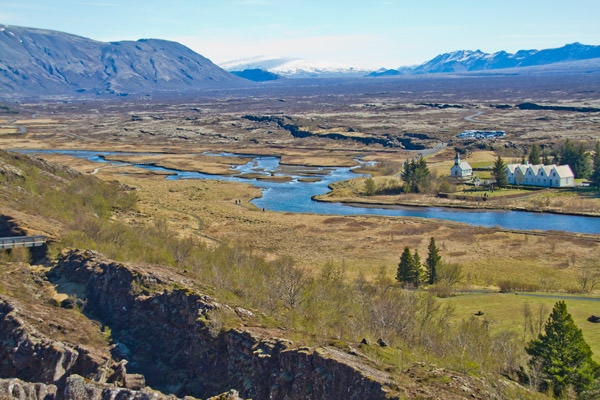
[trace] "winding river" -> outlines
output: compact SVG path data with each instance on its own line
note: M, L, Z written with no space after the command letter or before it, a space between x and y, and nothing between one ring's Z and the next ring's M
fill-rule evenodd
M108 155L144 155L140 153L52 150L19 150L23 153L52 153L87 159L94 162L118 165L131 165L148 170L172 173L165 179L215 179L227 181L246 182L261 188L263 196L252 201L257 207L275 211L322 214L404 216L454 221L477 226L494 227L518 230L551 230L593 234L600 234L600 218L590 217L516 211L482 211L433 207L396 207L392 208L374 207L359 207L336 203L319 202L312 200L313 196L325 193L329 190L328 185L334 182L360 176L347 167L295 167L292 172L288 170L282 171L278 157L270 156L251 156L249 163L231 167L241 174L251 173L269 176L290 176L293 180L286 182L275 182L235 176L210 175L198 172L187 172L150 165L108 161L103 158ZM204 155L246 157L250 156L228 153L201 153ZM308 176L321 179L315 182L301 181ZM156 153L146 153L145 155L156 155Z

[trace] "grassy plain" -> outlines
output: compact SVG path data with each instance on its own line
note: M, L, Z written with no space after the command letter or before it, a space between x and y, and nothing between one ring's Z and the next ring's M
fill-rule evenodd
M540 324L540 309L541 311L541 323L545 322L547 316L558 299L554 298L535 297L510 293L501 293L499 294L469 294L457 296L441 300L442 303L452 305L454 309L454 314L453 318L457 321L470 318L479 311L485 313L480 318L489 321L492 331L510 330L530 340L532 335L524 329L526 325L524 308L528 307L531 314L534 326ZM571 314L577 326L581 328L585 338L594 353L596 361L600 361L600 328L599 324L588 322L587 317L600 314L600 301L596 300L565 299L568 310Z
M488 167L499 153L506 162L519 160L534 141L554 150L566 138L585 141L588 145L599 138L599 115L545 110L496 109L489 104L515 104L535 97L542 104L600 106L597 88L586 82L571 85L550 81L544 90L532 91L526 86L532 82L520 81L507 91L506 80L492 90L482 91L479 83L468 93L449 93L456 81L445 81L425 91L405 84L353 96L311 94L303 97L246 97L242 99L215 96L150 104L123 101L93 104L61 103L22 105L18 123L27 128L27 135L0 136L0 148L24 148L71 149L164 153L156 156L135 156L137 161L155 163L173 168L227 174L233 161L221 162L188 155L209 150L281 156L282 169L304 166L354 166L356 157L380 163L376 166L361 168L361 172L374 174L378 183L393 179L404 162L417 154L402 147L431 147L446 143L446 149L427 157L429 168L438 176L447 175L454 159L454 148L468 151L467 160L476 168ZM107 180L116 180L135 189L140 200L138 213L119 217L134 225L148 224L162 216L180 237L196 236L212 246L222 242L241 243L270 260L285 256L293 257L298 265L317 277L328 262L343 267L345 280L352 281L360 277L373 282L383 275L392 280L403 248L407 245L425 257L430 236L436 239L444 261L461 265L463 275L458 287L497 289L502 281L509 280L541 290L565 292L579 290L578 275L587 268L598 271L599 237L553 232L511 232L503 229L475 227L444 221L372 216L330 216L260 211L249 202L261 192L249 184L215 181L165 180L163 175L131 167L107 166L65 156L44 154L43 159L56 161ZM363 196L364 180L358 179L334 185L334 191L324 197L332 201L356 201L395 205L439 205L473 208L508 208L563 212L578 212L600 215L600 199L593 192L549 191L526 193L524 197L510 200L501 195L514 192L495 192L487 203L410 194ZM460 321L481 308L496 327L516 327L517 331L523 302L553 304L553 299L522 298L514 295L469 295L442 300L456 307L454 321ZM596 303L571 301L567 304L595 350L600 351L600 340L594 326L583 320L595 311ZM313 131L314 137L298 138L273 123L250 121L242 115L279 115L283 112L290 115L290 121ZM483 141L458 140L456 134L471 128L508 130L505 138ZM330 140L321 134L347 132L356 137L372 136L390 138L390 146L366 145L350 139ZM29 226L43 232L53 227L30 221ZM454 107L440 109L429 101L449 103ZM484 113L470 121L465 118L480 111ZM309 180L311 168L305 168ZM487 172L476 172L485 178Z
M399 256L405 246L418 249L421 254L426 254L429 237L435 237L447 262L460 263L463 268L463 285L477 287L497 287L499 282L508 278L548 290L577 290L577 271L595 265L600 243L592 237L564 234L527 234L440 221L426 221L416 218L396 218L373 216L332 216L261 211L249 202L260 195L260 190L248 184L207 180L187 180L167 181L159 177L118 175L117 180L138 190L142 218L150 218L155 215L165 215L173 229L183 235L194 234L216 242L241 242L270 259L283 255L294 257L298 264L317 274L328 261L344 266L349 280L361 275L374 280L382 268L390 278L394 276ZM113 177L111 168L99 172L99 176ZM242 200L240 205L235 204L235 200Z

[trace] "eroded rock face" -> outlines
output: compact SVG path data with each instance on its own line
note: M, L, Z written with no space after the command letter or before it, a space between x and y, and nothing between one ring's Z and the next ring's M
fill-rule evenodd
M170 396L145 388L141 390L134 390L126 388L121 388L86 380L80 376L76 375L71 375L67 380L64 392L64 400L102 400L107 399L130 400L179 400L174 396Z
M85 312L111 329L114 346L93 349L52 339L52 331L34 329L37 317L26 310L29 303L6 296L0 296L0 378L19 378L25 381L0 379L0 399L63 400L142 399L173 400L186 396L216 400L238 400L244 398L277 400L358 399L390 400L403 398L435 400L496 399L512 399L519 389L517 384L505 381L493 386L483 380L416 362L408 369L391 375L376 368L373 362L357 348L343 350L331 346L313 348L296 346L288 340L276 337L285 334L285 330L250 327L253 314L249 311L220 304L210 297L182 287L192 287L189 279L163 267L126 265L109 261L90 251L72 251L60 257L48 276L63 289L79 296L86 305ZM226 315L230 324L238 316L239 328L218 329L222 315ZM146 384L162 392L151 390Z
M5 400L101 400L107 399L130 400L181 400L173 395L166 395L148 388L143 388L139 390L118 387L113 385L104 384L88 380L78 375L70 375L65 382L65 386L63 391L58 391L56 385L48 385L41 383L32 383L23 381L19 379L0 379L0 399ZM231 391L206 400L243 400L239 397L237 391ZM197 400L191 397L186 397L182 400Z
M48 384L61 383L69 374L79 374L98 381L106 381L107 374L113 372L111 368L114 363L110 357L96 353L82 346L74 346L44 337L20 318L17 309L6 299L0 297L0 377L18 377L23 380Z
M142 271L137 268L105 260L92 252L73 251L60 258L52 273L85 287L87 310L97 316L112 329L113 338L124 345L131 353L130 360L131 370L143 374L150 386L181 395L207 397L234 388L243 396L255 399L389 399L391 381L388 375L366 366L353 356L330 349L297 348L288 340L264 337L246 329L232 329L214 332L210 323L213 311L227 306L220 305L208 296L184 289L158 290L161 285L170 283L163 277Z
M48 385L41 383L31 383L20 380L20 379L13 378L11 379L0 379L0 399L21 400L52 400L56 398L57 388L55 385Z

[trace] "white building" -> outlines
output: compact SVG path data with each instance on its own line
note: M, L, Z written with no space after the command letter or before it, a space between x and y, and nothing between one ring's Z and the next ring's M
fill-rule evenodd
M575 185L573 173L568 165L532 165L527 162L524 164L507 164L505 171L508 184L549 187L571 187Z
M456 154L455 163L451 169L451 176L456 177L468 177L472 176L473 171L472 168L469 163L465 161L461 161L458 153Z

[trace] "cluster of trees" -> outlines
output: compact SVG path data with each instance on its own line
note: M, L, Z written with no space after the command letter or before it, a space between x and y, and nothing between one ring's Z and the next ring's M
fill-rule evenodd
M528 155L528 160L530 164L537 165L550 165L551 163L549 155L545 148L542 153L539 144L533 144Z
M589 156L586 151L583 143L576 144L568 139L562 144L562 145L558 154L558 163L562 165L569 165L576 178L588 178L591 174L591 162Z
M410 160L405 163L401 176L405 183L405 192L418 193L426 192L430 188L432 180L431 174L424 159L421 157L414 160Z
M437 280L438 269L441 264L441 256L432 236L428 248L428 256L423 267L417 249L412 255L409 248L405 247L399 263L396 276L396 280L404 285L409 285L417 287L422 283L434 284Z
M364 181L364 193L369 196L377 194L419 193L435 192L438 186L443 185L445 182L439 182L431 173L425 160L421 158L406 161L403 166L400 174L401 182L395 178L389 179L383 182L380 181L378 185L374 178L370 177Z
M585 147L584 143L575 143L568 139L561 145L559 150L552 153L553 159L552 163L563 165L569 165L573 172L576 178L592 178L596 183L595 177L597 180L600 175L600 160L598 160L599 148L600 144L596 142L595 156L591 158ZM536 165L542 164L547 165L551 164L550 157L545 149L542 153L538 144L534 144L531 148L528 157L529 163Z

